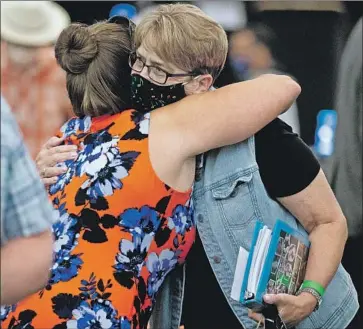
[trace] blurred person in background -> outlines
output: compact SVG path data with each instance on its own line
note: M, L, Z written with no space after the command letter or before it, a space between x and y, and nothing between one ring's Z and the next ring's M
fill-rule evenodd
M13 111L23 133L25 142L33 158L39 152L40 148L71 115L71 105L68 98L65 85L65 74L57 64L54 55L54 44L60 33L69 23L70 19L67 12L57 4L50 1L1 1L1 91Z
M162 104L158 102L159 94L155 94L156 102L138 112L132 109L130 93L131 69L128 62L132 43L132 24L125 18L113 17L110 22L101 22L88 26L84 24L72 24L61 33L55 47L55 53L58 63L67 73L67 89L76 116L65 123L58 133L67 143L78 147L78 158L63 163L65 170L56 183L49 186L49 195L60 218L54 225L54 260L48 283L41 291L18 303L3 322L4 328L14 323L21 328L99 328L146 329L159 290L166 277L179 264L183 264L195 238L195 225L191 198L196 168L195 156L215 147L236 143L247 138L269 122L294 101L300 92L300 87L289 77L270 75L225 87L213 92L182 99L173 95L174 87L179 86L179 90L196 87L204 74L200 72L181 72L167 75L173 81L184 81L179 85L168 86L164 98L181 101L158 110ZM221 70L226 57L222 57L214 69ZM160 72L153 70L155 79L161 78ZM258 97L260 92L266 94L265 98Z
M8 105L1 96L1 181L0 185L1 197L1 305L12 304L44 287L48 280L49 269L52 259L52 237L50 229L56 218L40 178L24 144L22 137L15 119ZM4 319L12 307L1 307L0 320Z
M227 35L231 32L235 31L244 27L247 23L247 14L245 4L243 1L239 1L223 0L218 1L198 0L193 3L200 8L205 14L209 16L222 26L225 31L226 31Z
M361 249L363 233L362 222L362 138L363 102L362 67L362 18L360 18L351 32L342 55L337 84L336 101L335 108L338 114L338 121L336 135L336 148L333 157L333 164L331 182L332 187L346 217L348 224L348 231L349 235L343 257L343 263L348 271L351 275L358 292L360 303L363 299L363 257L356 252ZM362 311L359 314L360 319L357 318L356 322L352 323L352 328L361 328L363 324Z
M250 23L245 27L233 33L230 39L230 50L229 55L231 66L238 81L244 81L258 76L262 74L270 73L277 74L284 74L282 65L276 61L273 51L277 47L281 47L278 43L278 38L273 31L267 26L261 23ZM297 104L295 103L283 114L279 117L292 127L293 131L299 134L300 129Z
M298 104L300 131L300 136L309 146L313 145L316 127L316 118L319 110L333 108L337 65L343 44L345 29L344 6L342 1L310 1L254 1L250 2L257 11L256 18L271 28L278 37L279 45L273 51L275 56L282 64L288 68L288 73L295 77L303 87L304 92L299 96Z
M242 29L247 23L250 14L247 11L248 6L246 2L242 1L219 0L213 1L203 0L201 1L196 1L193 3L214 20L221 25L226 32L228 40L234 31ZM231 61L229 56L227 56L225 65L222 71L214 82L214 87L218 88L229 84L241 81L234 74L231 65Z
M242 143L208 152L198 160L194 196L198 232L193 254L189 256L186 271L186 285L184 290L184 268L176 268L166 280L158 296L158 302L154 310L152 323L154 328L179 328L182 309L186 328L254 328L257 324L247 317L247 309L230 298L230 293L239 245L249 248L257 217L272 227L276 218L282 218L296 227L295 215L309 233L313 245L306 278L314 280L327 287L323 301L304 291L298 296L270 296L270 302L277 305L283 318L291 325L302 321L302 327L317 328L330 324L343 328L347 326L357 310L356 292L345 270L339 265L346 237L346 222L320 167L309 148L289 129L279 123L266 126L256 136L256 156L253 137ZM227 55L228 44L224 29L195 6L176 4L158 7L155 11L145 15L137 27L135 36L136 50L129 58L133 70L132 93L135 108L142 112L172 103L188 95L204 93L209 89L221 70ZM38 163L39 170L50 172L57 149L45 150ZM188 74L197 73L195 78L173 78L175 74ZM310 318L306 318L315 308L319 308Z

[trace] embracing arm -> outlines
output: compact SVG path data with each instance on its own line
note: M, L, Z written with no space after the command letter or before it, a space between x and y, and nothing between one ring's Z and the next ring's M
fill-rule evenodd
M341 259L347 235L346 220L320 167L319 163L311 150L292 130L287 124L277 118L255 135L256 157L263 183L270 197L275 198L291 213L295 216L309 234L311 245L306 275L305 279L315 281L326 287L336 272ZM266 303L276 304L282 317L286 323L295 325L311 314L317 302L316 298L308 293L303 293L297 296L282 294L263 296ZM258 321L258 317L252 317Z
M311 246L306 275L306 279L316 281L325 287L329 284L337 269L341 259L347 236L347 227L346 220L320 165L310 148L293 132L291 128L281 120L277 119L256 134L256 157L263 183L270 196L277 199L300 223L308 233L311 242Z
M347 227L346 220L339 206L321 168L319 173L311 183L303 190L293 195L285 197L278 198L282 205L286 207L299 221L304 227L309 234L311 244L307 266L305 280L311 280L320 283L325 289L335 274L341 260L347 236ZM315 297L306 291L297 296L284 294L270 295L264 295L265 302L277 305L280 315L288 325L296 325L312 313L316 305L317 301ZM251 312L250 316L258 322L259 316Z
M341 260L347 237L347 225L346 220L338 203L322 170L320 170L318 174L308 187L295 195L279 198L279 200L299 221L304 227L309 234L311 245L305 279L315 281L326 287L334 276Z
M153 140L157 141L158 149L165 150L178 150L172 154L168 153L164 154L169 160L179 163L184 161L208 150L222 146L239 142L251 136L291 106L301 92L300 86L288 76L267 74L252 80L233 84L207 93L189 96L178 102L151 112L151 119L150 130L152 130ZM36 164L46 186L55 182L56 176L64 172L64 169L54 167L56 163L72 158L76 155L71 145L61 145L62 139L53 136L43 147L36 160ZM173 161L172 156L178 157Z
M336 272L342 257L342 255L347 237L347 227L346 220L334 196L322 170L320 169L319 173L309 186L296 194L278 199L299 221L309 233L309 237L311 244L307 266L305 280L312 280L319 283L326 288ZM315 297L309 293L304 292L297 296L282 294L264 296L264 301L269 304L275 304L283 321L290 326L295 326L312 313L316 305L317 301ZM249 310L249 316L258 322L261 316Z
M166 148L171 142L174 149L178 149L182 156L186 159L209 150L242 141L253 135L285 110L290 107L300 93L300 86L288 76L267 74L249 81L232 84L207 93L189 96L181 101L159 109L151 113L152 121L151 128L156 133L168 136ZM157 140L163 140L160 136Z

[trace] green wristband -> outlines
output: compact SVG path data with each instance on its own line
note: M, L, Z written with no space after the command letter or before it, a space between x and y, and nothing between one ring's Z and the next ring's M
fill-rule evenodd
M302 284L301 289L307 288L311 288L315 290L322 298L325 292L325 288L319 283L315 281L309 280L305 280Z

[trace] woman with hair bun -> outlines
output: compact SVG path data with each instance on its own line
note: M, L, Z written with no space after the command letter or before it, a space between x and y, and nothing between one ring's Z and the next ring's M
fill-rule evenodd
M63 125L58 135L64 138L66 144L78 146L78 156L73 160L67 160L59 171L63 171L49 188L50 199L60 218L53 226L54 238L54 260L47 287L14 306L5 307L1 314L4 328L50 328L137 329L146 328L157 293L167 275L179 264L183 263L195 239L195 226L191 198L195 169L195 156L218 146L236 143L249 137L279 114L293 102L300 92L299 86L288 77L271 75L247 82L238 83L203 95L193 95L173 104L145 113L138 112L130 108L130 69L128 60L132 45L132 25L125 19L119 18L116 23L100 22L92 25L72 24L61 33L55 48L55 53L58 63L67 73L67 90L76 116ZM260 93L272 95L261 99Z

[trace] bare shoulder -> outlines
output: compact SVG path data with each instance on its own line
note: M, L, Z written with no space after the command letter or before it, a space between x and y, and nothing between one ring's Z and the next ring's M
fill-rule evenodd
M194 180L195 166L195 156L187 157L185 155L182 134L180 134L180 127L175 117L172 112L174 108L169 106L152 112L150 117L149 138L149 151L151 163L157 176L165 183L175 189L181 192L188 190L192 185Z

